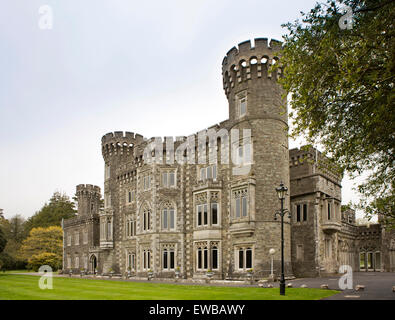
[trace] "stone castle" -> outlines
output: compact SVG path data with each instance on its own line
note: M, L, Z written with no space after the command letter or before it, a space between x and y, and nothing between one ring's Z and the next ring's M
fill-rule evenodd
M102 205L100 188L92 185L78 185L76 193L78 200L78 216L63 222L64 238L63 271L79 273L83 268L86 272L104 274L114 273L139 278L150 274L157 278L174 278L176 274L185 279L204 279L209 271L214 279L244 279L253 273L254 277L268 277L273 259L274 275L280 273L280 221L275 219L275 213L281 206L275 189L282 181L289 188L284 204L291 216L285 215L284 231L285 269L287 275L310 276L339 272L339 265L349 265L355 270L395 271L395 234L377 223L369 227L356 225L354 211L341 211L341 176L329 166L326 158L314 148L288 149L286 100L282 98L282 89L276 81L281 75L281 66L275 71L271 71L270 66L279 62L280 41L255 38L254 46L247 40L229 51L223 60L222 69L224 90L229 103L230 118L199 133L215 132L214 138L202 140L200 134L176 138L175 153L185 161L169 161L174 155L165 143L161 143L162 153L149 147L153 140L131 132L107 133L102 139L102 152L105 164L104 197L104 209ZM233 158L231 150L235 150L239 157L252 158L248 161L219 161ZM241 132L232 141L232 148L226 148L230 137L225 133L233 131Z

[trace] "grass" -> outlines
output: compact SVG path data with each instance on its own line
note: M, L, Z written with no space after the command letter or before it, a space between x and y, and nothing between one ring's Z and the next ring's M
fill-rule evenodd
M224 287L212 286L186 285L166 284L100 280L53 277L53 290L41 290L38 285L39 276L23 275L0 274L0 300L318 300L332 295L339 292L334 290L325 290L309 288L287 288L285 296L279 296L279 288Z
M0 273L4 273L7 274L20 273L32 273L35 271L33 270L29 270L23 269L25 270L7 270L3 272Z

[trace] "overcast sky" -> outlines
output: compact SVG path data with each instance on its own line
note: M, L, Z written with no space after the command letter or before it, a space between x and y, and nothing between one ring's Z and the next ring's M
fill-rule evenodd
M223 57L230 48L245 40L263 37L281 40L285 31L280 24L300 18L300 11L308 11L316 1L301 0L253 1L193 1L67 0L59 1L13 0L3 3L0 12L0 132L1 146L0 169L0 206L8 218L17 213L29 217L41 208L56 190L62 191L73 197L76 184L87 183L103 186L104 164L101 153L101 138L105 133L115 131L130 131L139 133L147 137L188 135L228 118L228 106L222 87L221 64ZM45 30L39 29L39 7L49 4L53 14L53 29ZM343 184L343 203L357 196L351 191L352 183L346 179ZM290 141L290 147L298 147L300 142Z

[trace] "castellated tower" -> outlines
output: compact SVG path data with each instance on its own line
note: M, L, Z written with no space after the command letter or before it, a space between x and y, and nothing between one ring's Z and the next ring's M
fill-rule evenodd
M108 133L102 137L102 154L105 162L104 179L104 209L100 214L100 246L101 254L100 259L102 263L99 267L100 270L106 270L113 269L116 273L126 269L121 267L121 261L126 261L123 252L124 249L120 241L124 239L125 233L125 213L120 213L120 204L124 204L124 193L120 193L119 182L120 172L125 170L126 168L130 179L134 181L137 175L137 166L142 163L142 158L143 148L139 145L144 142L143 136L132 132L127 132L117 131L113 133Z
M78 201L78 215L83 216L95 215L99 213L101 196L100 191L100 187L87 184L87 185L81 184L76 186L76 194Z
M281 42L272 39L269 44L266 38L255 39L255 43L253 47L250 41L243 42L229 51L223 60L222 68L224 89L229 103L229 129L239 129L241 137L243 129L251 129L253 163L249 174L250 180L249 187L256 197L249 197L249 201L255 201L255 211L249 222L251 230L255 229L254 236L255 240L254 267L256 274L266 274L270 267L271 257L268 252L273 247L276 251L274 258L274 268L277 274L280 270L280 250L281 242L280 219L274 221L274 214L280 207L280 202L276 193L275 189L282 181L289 189L289 156L287 132L288 128L287 119L286 100L282 98L283 90L277 81L281 74L281 68L274 72L270 72L270 66L280 63L279 55L281 48ZM284 246L285 268L286 274L292 274L290 244L291 240L290 223L288 215L284 215ZM241 181L247 177L233 175L234 182ZM236 223L233 228L238 229L247 227ZM285 202L285 208L289 210L289 195ZM251 241L247 237L239 241Z

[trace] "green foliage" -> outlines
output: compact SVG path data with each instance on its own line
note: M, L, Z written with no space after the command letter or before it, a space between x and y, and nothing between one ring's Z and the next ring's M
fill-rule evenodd
M52 226L47 228L35 228L30 231L28 238L23 241L20 251L21 255L26 258L29 259L36 255L44 253L52 253L62 258L63 240L63 232L61 227L56 226Z
M17 258L4 251L0 254L0 269L3 270L14 270L25 269L27 265L27 261L22 259Z
M62 219L66 219L74 217L76 212L74 202L70 201L69 197L56 191L51 198L48 204L45 204L41 210L31 217L30 217L26 223L26 230L29 231L35 228L39 227L60 226Z
M363 200L358 205L370 215L380 213L391 219L395 219L394 203L395 175L395 111L394 107L395 47L394 35L395 1L383 0L327 0L327 4L317 4L308 14L302 13L303 20L285 24L289 32L284 38L284 48L282 54L282 64L284 68L284 76L280 81L287 94L292 93L291 106L293 110L290 114L293 126L292 136L304 135L309 143L322 145L327 155L335 159L341 169L346 171L355 177L365 171L371 175L358 188ZM353 22L352 29L341 30L338 23L344 12L339 9L345 5L353 7Z
M19 251L22 241L26 237L26 233L24 225L25 221L23 217L19 215L15 215L10 220L2 219L0 222L0 228L3 230L7 243L3 251L0 255L0 259L3 269L9 270L12 269L23 269L26 265L27 261L19 256Z
M18 243L21 243L23 239L25 239L28 233L27 232L25 226L25 220L21 215L17 214L16 214L8 220L7 233L7 238L14 241Z
M37 272L42 265L48 265L55 271L61 268L62 264L62 256L54 253L44 252L42 253L36 254L29 258L28 263L28 268Z
M7 241L7 240L3 231L1 227L0 228L0 253L3 252L4 248L6 247Z

